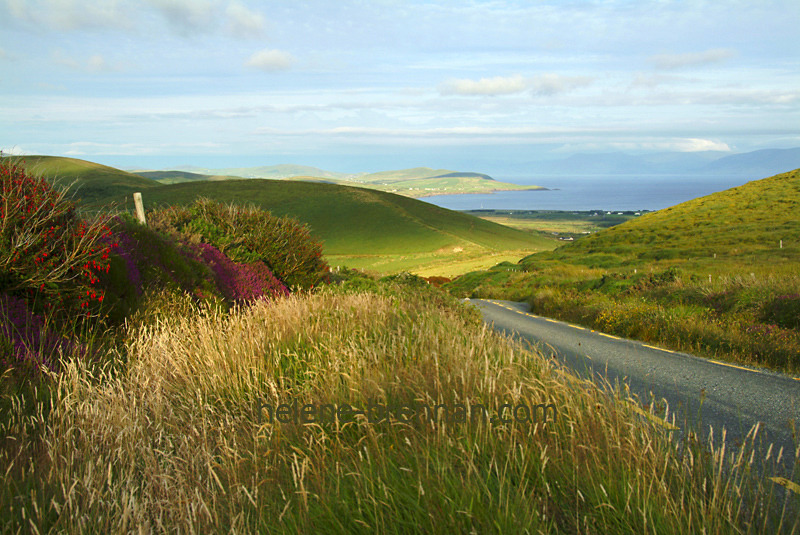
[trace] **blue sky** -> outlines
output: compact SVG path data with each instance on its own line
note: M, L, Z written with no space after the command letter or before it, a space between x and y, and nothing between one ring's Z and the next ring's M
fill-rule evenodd
M436 1L349 0L248 2L243 0L0 0L0 147L6 152L66 155L120 166L165 167L187 164L218 167L287 163L315 165L338 171L374 171L422 165L492 173L506 162L522 163L583 152L725 151L730 153L800 146L800 1Z

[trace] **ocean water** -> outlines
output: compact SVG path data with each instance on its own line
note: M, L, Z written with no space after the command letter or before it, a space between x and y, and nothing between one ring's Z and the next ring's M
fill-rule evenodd
M499 181L542 186L549 190L527 191L507 191L485 194L442 195L420 198L425 202L456 210L493 209L544 210L658 210L696 198L744 184L751 179L738 177L669 175L645 176L615 176L569 176L525 178L508 178L494 177Z

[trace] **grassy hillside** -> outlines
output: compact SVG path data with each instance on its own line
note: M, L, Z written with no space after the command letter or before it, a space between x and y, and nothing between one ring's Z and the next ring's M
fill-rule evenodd
M288 178L296 176L311 176L344 180L358 175L329 171L310 166L290 164L281 164L277 165L249 167L237 167L217 169L204 168L191 166L181 167L180 169L184 171L189 171L198 174L229 176L235 176L245 178L262 178L277 179Z
M29 172L65 186L75 183L76 196L86 204L94 205L110 197L119 198L130 195L134 192L147 190L161 186L157 181L111 167L83 160L71 158L50 156L29 155L22 157L8 157L22 162L24 166Z
M78 159L46 156L26 156L24 165L32 171L65 184L76 183L78 196L88 208L95 209L111 203L123 209L132 209L132 192L143 192L146 209L154 205L187 204L202 196L227 203L252 203L279 216L288 215L308 224L315 235L325 241L325 251L333 266L344 265L386 272L413 271L421 274L453 276L467 271L489 267L499 262L513 260L532 252L554 248L556 242L460 213L390 193L325 183L318 177L304 177L300 180L236 179L178 171L146 172L145 176ZM472 176L469 180L483 180Z
M626 223L592 235L557 250L552 257L575 263L598 266L635 266L650 265L653 261L664 264L678 264L697 271L705 270L711 275L738 274L745 267L771 273L785 268L794 269L800 261L800 177L800 170L795 170L690 201L665 209L647 214Z
M409 169L368 174L351 180L351 184L400 194L411 197L420 197L445 194L480 193L489 193L495 191L545 189L538 186L526 186L509 183L499 182L487 175L478 173L453 171L442 169L432 169L425 167L418 167Z
M160 204L188 204L201 195L222 202L250 202L279 216L289 215L309 225L313 233L325 242L325 252L333 265L338 264L377 269L388 272L422 267L445 262L473 260L490 257L487 266L508 258L491 260L492 253L512 250L516 252L544 250L555 246L552 241L464 214L398 195L360 188L320 183L248 179L219 182L199 182L170 185L147 192L144 203L148 207Z
M800 169L740 186L645 215L562 246L553 251L529 255L516 264L507 264L491 270L464 275L449 287L459 295L502 297L529 301L534 311L587 325L606 332L657 343L698 354L800 372L800 217Z
M454 173L453 171L444 169L433 169L425 167L419 167L410 169L387 171L367 174L358 178L360 182L370 183L377 182L392 182L425 178L430 178L446 174Z
M763 457L757 427L737 446L697 440L684 412L580 379L540 352L529 350L483 324L476 309L409 274L379 278L352 270L328 274L305 230L262 213L201 203L186 211L177 206L153 214L147 227L127 217L95 221L95 240L52 241L64 236L86 237L84 222L40 180L13 168L0 169L1 242L0 265L12 265L29 291L20 292L6 271L0 272L0 527L1 533L512 533L796 533L800 522L796 480L769 477L781 468L772 451ZM81 305L65 315L63 293L75 285L74 277L59 277L65 261L89 272L91 279L78 285ZM284 272L300 257L312 261L297 275L313 276L314 285L282 285L271 272ZM800 451L792 451L787 462L799 463ZM409 213L424 204L407 199ZM176 241L176 232L192 241Z
M761 476L771 465L754 453L754 437L732 453L697 441L670 441L662 417L674 425L680 417L655 407L646 412L619 390L612 395L555 367L544 355L526 351L481 324L475 313L426 286L374 285L372 292L327 289L224 311L194 305L187 296L157 299L106 357L106 366L93 366L72 354L47 392L27 401L16 395L0 415L7 439L0 442L0 528L3 532L70 533L119 533L133 530L188 533L700 533L795 532L798 523L791 500L783 510L773 482Z
M135 171L133 174L157 181L161 184L172 184L186 182L191 182L209 180L213 181L240 178L239 176L213 175L194 173L183 171L170 170L168 171Z

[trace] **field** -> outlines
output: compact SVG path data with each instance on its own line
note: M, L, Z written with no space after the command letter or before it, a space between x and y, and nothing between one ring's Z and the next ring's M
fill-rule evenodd
M535 210L498 210L482 209L465 212L477 217L506 226L535 233L546 234L560 238L571 238L576 239L603 229L623 223L647 212L635 212L631 211L619 212Z
M40 532L116 532L140 529L157 531L314 533L586 532L623 533L668 532L789 532L798 527L789 493L786 512L772 482L755 475L772 467L769 460L748 457L756 437L732 454L694 444L682 447L654 422L666 414L640 416L621 392L610 395L557 369L541 355L524 351L482 326L473 313L419 285L372 281L370 290L349 290L345 280L340 288L255 305L225 314L164 295L139 317L161 318L127 330L126 342L95 366L71 358L41 401L7 408L2 430L16 439L0 448L5 466L0 494L3 530L22 525ZM515 419L501 408L504 403L515 407ZM367 412L349 416L343 407Z
M800 219L800 170L753 182L649 214L587 236L551 251L527 256L517 264L464 275L450 287L458 295L490 296L529 301L536 312L588 325L595 329L664 345L687 352L793 372L800 372L800 274Z

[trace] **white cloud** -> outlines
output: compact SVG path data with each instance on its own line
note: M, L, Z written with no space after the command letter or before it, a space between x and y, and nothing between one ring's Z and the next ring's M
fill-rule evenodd
M64 50L58 49L53 52L53 60L74 70L97 73L100 72L109 72L122 70L119 65L110 63L100 54L95 54L84 60L80 60L65 54Z
M99 2L88 0L5 0L5 6L12 17L36 25L43 25L62 30L72 30L93 28L126 27L131 19L127 4L118 0Z
M181 35L192 35L199 32L224 29L236 37L257 37L263 35L265 27L264 16L248 7L239 0L105 0L101 2L94 0L0 0L0 9L4 6L11 18L36 26L41 26L64 31L95 29L130 29L149 25L154 18L163 19L172 30Z
M528 86L526 79L520 75L515 75L507 77L499 76L491 78L481 78L480 80L460 79L453 79L446 81L439 86L439 91L443 95L484 96L489 96L506 95L524 92Z
M726 143L722 142L705 139L689 138L680 141L676 143L674 149L681 152L721 151L730 152L731 148Z
M103 56L99 54L95 54L88 59L86 63L87 69L92 72L108 72L117 71L121 69L118 65L109 63Z
M0 147L0 153L5 156L18 156L30 154L29 152L20 147L15 145L11 147L5 148Z
M258 37L264 34L265 22L263 15L251 10L236 0L227 6L226 12L227 20L226 28L229 33L238 37Z
M215 8L213 4L206 0L147 0L150 5L157 9L172 27L181 34L190 34L208 28L214 21L214 14Z
M577 88L590 85L593 79L586 76L573 76L561 75L553 73L548 73L534 77L531 86L534 93L540 95L553 95L567 92Z
M734 51L729 49L719 48L698 52L694 52L679 54L662 54L653 56L649 59L658 69L674 69L720 62L735 55Z
M546 73L529 78L519 75L504 77L483 78L479 80L461 79L453 79L446 81L439 86L439 90L442 95L485 96L507 95L521 93L530 89L534 94L549 96L564 93L591 84L593 78L585 76L572 76L553 73Z
M252 54L245 64L246 66L266 71L273 71L289 69L296 59L289 53L278 50L269 49L265 49Z

